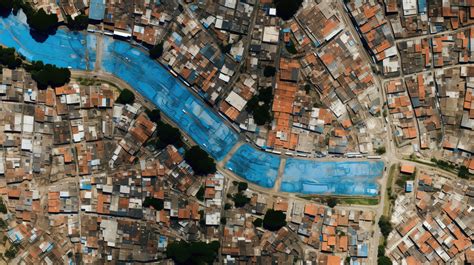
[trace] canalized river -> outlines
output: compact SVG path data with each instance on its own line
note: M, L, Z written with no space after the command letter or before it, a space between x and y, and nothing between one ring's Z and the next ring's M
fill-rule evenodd
M129 43L108 37L103 37L102 48L103 54L101 64L103 70L124 80L152 102L167 116L171 119L197 143L218 161L222 160L239 140L238 134L226 124L224 120L192 93L180 80L169 73L167 69L155 61L150 59L147 54L136 48ZM378 194L379 188L376 180L382 176L384 165L383 161L341 161L323 162L303 159L289 158L286 162L279 191L312 194L374 196ZM61 29L54 35L43 42L37 42L31 37L25 16L20 12L17 16L11 15L6 18L0 18L0 44L15 49L30 61L37 60L63 67L84 70L93 70L96 59L96 34L84 32L79 33ZM276 155L259 150L248 144L243 144L232 156L225 166L237 175L263 187L270 188L275 185L281 158Z

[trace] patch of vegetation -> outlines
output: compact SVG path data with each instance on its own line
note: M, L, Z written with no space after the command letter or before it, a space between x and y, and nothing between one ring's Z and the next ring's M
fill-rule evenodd
M396 194L393 194L392 187L393 180L395 176L397 168L397 164L393 164L390 168L387 182L386 195L384 199L384 204L383 215L388 216L389 216L390 213L389 213L392 201L396 200Z
M239 207L237 208L243 207L248 203L250 202L250 198L249 198L242 192L237 192L232 198L233 202L234 200L235 207Z
M263 125L267 123L267 122L271 122L272 118L271 113L270 113L273 96L271 87L266 87L268 88L261 89L258 94L253 96L248 102L246 106L246 110L253 116L256 124L259 125Z
M27 14L27 22L30 28L36 32L44 35L48 35L53 34L56 30L58 26L58 19L56 15L54 14L46 14L46 13L42 8L37 11L30 14Z
M376 198L338 198L338 202L341 204L349 204L366 205L377 205L379 202L380 201Z
M416 175L416 171L412 174L408 174L400 173L396 181L397 186L401 187L399 188L404 188L406 183L406 181L413 180L414 180Z
M385 216L381 216L379 221L378 224L382 234L383 234L384 237L387 237L393 229L391 224L389 218Z
M166 250L167 257L172 259L177 264L181 264L185 265L192 264L212 264L217 256L220 245L218 241L213 241L209 243L201 242L193 242L189 243L182 241L169 243Z
M380 256L382 257L378 257L377 260L377 264L380 265L392 265L392 262L388 257L384 256Z
M263 220L261 218L257 218L252 222L255 227L262 227L263 223Z
M157 59L161 57L163 53L163 43L161 42L153 47L149 50L149 54L150 58L155 59Z
M286 50L291 54L296 54L299 52L296 49L294 44L293 41L290 41L289 43L285 45Z
M248 183L246 182L239 182L238 185L238 190L239 192L247 190L248 186Z
M277 10L277 16L281 18L286 21L287 20L291 19L296 13L301 5L303 1L304 0L274 0L273 2Z
M222 225L226 225L227 222L225 217L221 217L220 222Z
M70 82L71 75L71 71L67 68L57 67L54 65L49 64L45 64L41 61L34 61L29 65L25 65L25 70L31 73L33 81L36 81L39 89L45 89L49 86L53 87L53 88L62 86Z
M149 119L154 122L157 123L161 120L161 113L159 109L155 109L151 110L148 109L145 111Z
M162 210L164 206L164 202L163 200L152 197L146 197L143 203L143 207L152 207L156 210L158 211Z
M0 64L6 66L10 69L15 69L20 66L21 66L22 62L21 58L16 55L15 50L16 49L10 48L6 48L0 47Z
M231 51L232 45L233 44L226 44L228 45L223 46L225 45L219 45L222 53L229 53Z
M201 186L196 195L196 198L201 201L204 201L205 187L203 186Z
M334 197L329 197L331 198L326 199L326 204L327 202L328 207L333 208L338 204L338 199Z
M263 75L266 77L271 77L275 76L276 72L276 68L272 66L268 66L268 65L264 67Z
M169 145L173 145L178 148L183 146L182 136L180 130L168 124L158 120L157 125L157 133L158 139L156 143L156 147L159 149L162 149Z
M311 85L309 84L305 84L304 89L307 94L310 93L311 89Z
M7 212L7 208L2 199L0 197L0 213L6 214Z
M8 226L8 224L2 219L0 219L0 228L3 229L7 228Z
M186 162L190 165L196 175L203 175L212 174L216 172L216 165L214 160L203 150L198 146L194 146L185 152L184 158Z
M227 203L224 205L224 209L227 210L231 209L231 204Z
M382 155L386 153L386 150L385 146L382 146L376 149L376 153L379 155Z
M133 92L128 89L124 88L126 89L122 89L119 96L116 100L115 102L121 104L133 104L135 100L135 96Z
M75 31L81 31L87 29L88 23L89 25L89 20L88 16L84 15L85 14L80 14L73 19L72 17L68 15L66 18L67 18L67 25L70 30Z
M9 249L5 251L5 254L4 254L6 258L11 259L15 258L18 252L18 247L14 245L11 245Z
M276 211L272 209L268 209L264 217L263 222L263 227L268 230L272 231L276 231L286 225L286 215L284 212L280 211Z
M468 168L466 166L462 165L459 168L458 173L458 177L465 179L469 179L472 175L469 172Z

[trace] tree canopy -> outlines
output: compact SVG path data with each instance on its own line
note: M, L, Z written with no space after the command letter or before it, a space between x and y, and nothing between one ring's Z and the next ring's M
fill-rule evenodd
M70 82L71 73L68 68L57 67L54 65L48 64L44 64L40 61L34 61L30 65L25 67L27 71L31 72L32 77L37 83L39 89L45 89L49 86L53 87L53 88L62 86Z
M133 104L135 100L135 96L133 92L125 88L126 89L122 89L120 94L118 98L116 99L116 103L125 104Z
M58 19L56 15L54 14L46 14L46 12L42 9L37 10L39 11L34 12L30 15L27 16L27 22L30 27L30 29L32 29L39 33L48 35L52 33L57 29L58 23Z
M265 66L263 73L265 77L270 77L274 76L276 72L276 68L272 66Z
M248 183L246 182L238 182L238 190L239 192L244 191L248 188Z
M304 0L275 0L273 1L277 10L277 16L283 19L283 20L287 20L291 19L298 10L301 5L303 1Z
M186 162L190 165L194 172L198 175L204 175L211 174L216 172L216 165L214 160L203 150L198 146L194 146L185 152L184 158Z
M163 43L160 43L156 45L149 50L149 55L152 59L156 59L160 57L163 53Z
M163 200L152 197L146 197L143 203L143 206L146 207L150 207L150 206L154 208L154 209L158 211L162 210L164 206L164 202Z
M280 211L276 211L272 209L268 209L264 217L263 222L263 227L268 230L272 231L276 231L286 225L286 215L284 212Z
M327 204L330 208L334 208L337 204L338 202L337 198L331 197L329 198L328 198L326 202L327 202Z
M87 29L88 23L89 25L89 20L88 16L84 15L85 14L80 14L73 19L71 16L67 16L67 25L70 30L77 31L81 31Z
M246 110L253 116L256 124L259 125L263 125L268 122L272 121L272 117L270 113L273 96L272 91L272 87L266 87L268 88L261 89L258 94L253 96L248 102L246 106Z
M382 215L378 223L379 226L382 234L383 234L384 237L387 237L393 229L389 219L387 217L383 216Z
M189 243L182 241L169 243L167 247L166 252L167 257L173 259L174 262L181 265L199 264L212 264L217 256L220 245L218 241L213 241L209 243L201 242L193 242Z
M241 192L237 192L232 198L233 202L234 200L235 207L239 207L238 208L245 206L248 203L250 202L250 198L249 198L244 194Z
M178 129L168 124L158 120L157 125L157 132L158 140L156 144L156 148L160 149L164 148L169 145L173 145L179 148L183 145L181 133Z
M155 109L151 110L147 109L146 112L147 115L150 120L156 123L158 123L161 119L161 113L159 109Z
M6 48L0 47L0 64L3 65L4 65L11 69L14 69L20 66L21 66L22 62L21 58L17 57L15 51L15 49L11 48Z

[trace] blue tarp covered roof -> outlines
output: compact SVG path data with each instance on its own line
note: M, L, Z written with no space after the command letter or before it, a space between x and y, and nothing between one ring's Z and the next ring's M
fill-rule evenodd
M105 0L91 0L90 3L89 14L89 18L95 20L102 20L104 19L105 9Z

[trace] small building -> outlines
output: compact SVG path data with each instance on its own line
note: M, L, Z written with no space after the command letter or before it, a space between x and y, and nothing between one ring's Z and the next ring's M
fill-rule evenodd
M406 164L402 164L400 170L401 173L408 174L413 174L415 171L415 167L414 165Z
M405 192L412 192L413 190L413 186L414 182L412 181L406 181L405 188Z

